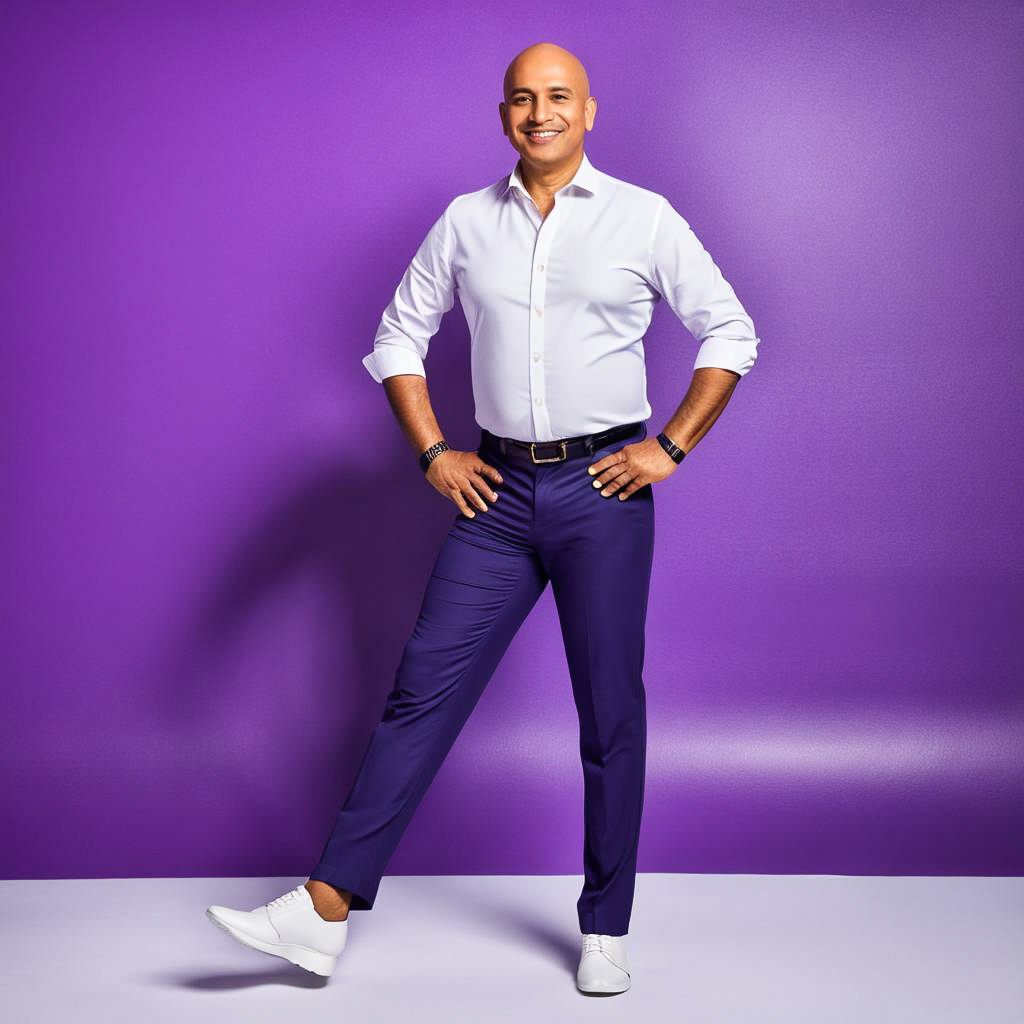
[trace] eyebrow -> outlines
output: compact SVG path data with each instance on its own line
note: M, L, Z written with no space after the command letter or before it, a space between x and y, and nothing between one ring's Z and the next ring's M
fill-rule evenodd
M562 85L549 86L548 92L564 92L572 94L574 92L570 87ZM524 87L518 87L510 91L510 97L515 95L518 93L526 93L533 96L533 91Z

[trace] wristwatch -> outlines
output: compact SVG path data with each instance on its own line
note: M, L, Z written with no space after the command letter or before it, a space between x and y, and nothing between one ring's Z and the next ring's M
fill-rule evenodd
M425 474L428 470L430 465L435 458L444 451L450 450L449 445L442 439L431 446L419 456L419 465Z
M681 463L685 456L684 450L678 446L664 433L658 433L657 439L663 448L677 464Z

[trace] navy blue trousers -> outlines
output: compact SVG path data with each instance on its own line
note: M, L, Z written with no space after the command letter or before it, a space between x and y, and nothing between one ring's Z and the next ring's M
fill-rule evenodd
M654 539L654 510L651 484L637 490L625 500L601 495L586 470L591 463L648 435L642 422L631 434L587 455L547 464L524 463L502 455L494 436L482 430L479 456L502 474L497 500L471 518L459 512L440 548L381 719L373 733L354 782L311 877L353 892L350 910L372 909L384 870L410 820L511 641L550 580L553 589L580 727L580 748L584 777L584 885L577 904L580 932L627 935L633 900L646 764L646 696L642 677L646 618Z

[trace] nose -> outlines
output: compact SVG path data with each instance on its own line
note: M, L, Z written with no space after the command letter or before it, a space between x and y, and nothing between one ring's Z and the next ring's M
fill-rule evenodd
M550 118L550 112L544 100L538 100L534 106L532 114L534 122L538 124L545 124Z

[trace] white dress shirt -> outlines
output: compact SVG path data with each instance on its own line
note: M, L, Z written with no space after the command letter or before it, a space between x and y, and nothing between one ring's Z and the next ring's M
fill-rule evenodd
M376 382L395 374L426 375L423 361L430 341L458 293L470 330L472 379L476 422L494 434L526 441L547 441L582 435L649 418L643 339L658 301L664 296L677 317L700 343L693 367L721 367L745 376L754 363L758 343L753 324L733 290L686 221L662 195L596 170L585 154L573 179L556 193L553 209L544 218L521 181L518 159L513 171L489 187L455 197L429 230L384 312L370 353L362 361Z

